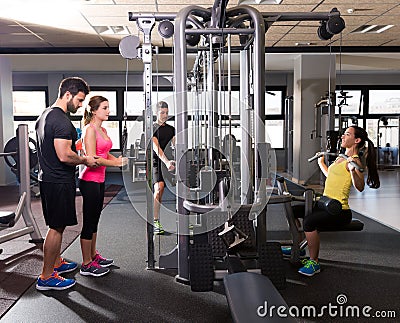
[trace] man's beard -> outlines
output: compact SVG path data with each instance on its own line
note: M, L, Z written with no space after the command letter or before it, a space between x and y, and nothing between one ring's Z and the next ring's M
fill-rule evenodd
M73 102L73 100L71 97L70 101L67 102L67 111L74 114L76 113L79 107L76 107Z

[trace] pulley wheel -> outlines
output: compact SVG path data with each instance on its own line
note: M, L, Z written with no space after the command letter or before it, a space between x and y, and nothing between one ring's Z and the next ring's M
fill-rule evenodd
M345 27L345 22L343 18L339 16L334 16L330 17L326 24L326 28L327 32L333 35L335 34L339 34Z
M319 26L317 31L318 37L322 40L328 40L332 38L333 36L333 34L329 33L327 30L326 26L326 22L322 21L320 26Z
M174 25L169 20L165 20L160 22L158 27L158 31L161 37L167 39L172 37L174 33Z

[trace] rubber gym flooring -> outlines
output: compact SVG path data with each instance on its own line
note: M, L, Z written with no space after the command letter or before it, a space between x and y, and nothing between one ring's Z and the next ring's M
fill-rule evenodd
M192 293L190 287L176 282L174 270L146 270L147 251L146 244L145 221L132 205L123 188L110 202L103 211L99 229L98 248L104 255L115 259L115 264L108 275L98 278L81 276L78 270L64 276L76 278L77 283L71 290L39 292L35 289L33 275L19 274L16 279L28 280L32 281L30 285L1 318L1 322L181 322L232 322L222 283L217 281L213 292ZM385 311L394 311L398 318L339 317L338 312L335 316L325 311L321 317L309 317L297 318L298 322L397 322L400 315L400 259L399 255L400 241L400 233L362 215L355 215L365 223L363 232L338 232L321 234L321 273L313 277L305 277L298 274L296 269L286 261L287 288L280 293L289 305L300 309L313 306L319 309L324 306L352 305L361 308L368 306L372 307L371 315ZM287 238L286 225L281 206L274 205L268 208L268 239ZM155 239L157 252L165 253L174 245L177 239L173 233ZM81 258L79 239L75 239L64 252L63 256L67 259L79 262ZM42 251L38 250L35 257L40 259ZM0 264L7 263L8 259L1 258ZM165 204L173 205L173 201L167 200ZM262 304L254 304L255 310ZM0 280L4 296L3 281ZM28 271L19 269L20 273ZM167 227L174 224L166 223ZM25 266L22 261L19 266Z

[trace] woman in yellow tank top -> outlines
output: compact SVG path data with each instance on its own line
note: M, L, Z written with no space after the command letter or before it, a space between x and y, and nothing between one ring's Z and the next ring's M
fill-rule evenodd
M367 149L364 157L368 171L367 180L367 184L372 188L379 188L380 184L379 176L377 171L375 147L369 138L367 133L363 128L356 126L351 126L345 130L341 138L341 146L345 151L345 155L349 156L348 160L338 157L329 167L325 164L324 157L319 158L318 163L323 174L327 176L323 195L341 202L342 206L342 212L338 215L333 215L322 209L314 208L312 213L304 218L303 225L304 230L308 243L310 258L298 272L309 277L320 272L320 266L318 259L320 244L319 233L317 228L326 227L336 227L347 224L351 221L352 215L348 202L351 186L353 186L360 192L364 190L365 183L364 174L353 166L350 162L354 162L362 168L364 167L359 156L361 150Z

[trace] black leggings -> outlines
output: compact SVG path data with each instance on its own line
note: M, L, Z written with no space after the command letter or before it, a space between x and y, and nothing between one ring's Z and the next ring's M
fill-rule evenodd
M318 229L340 229L340 227L347 224L351 222L352 217L352 213L350 209L346 210L342 210L340 214L335 216L320 208L316 205L313 209L311 214L304 216L305 212L304 204L291 206L293 210L295 218L303 218L303 228L305 232L310 232L314 231Z
M83 199L83 224L81 233L80 238L87 240L91 240L94 233L97 233L100 216L103 207L104 195L105 183L99 183L81 180L80 181L79 186Z

